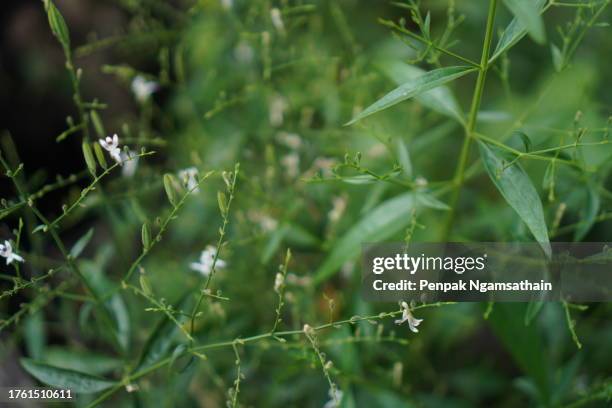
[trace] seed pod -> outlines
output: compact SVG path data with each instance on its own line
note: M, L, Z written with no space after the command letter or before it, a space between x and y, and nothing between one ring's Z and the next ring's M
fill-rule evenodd
M142 242L144 248L147 249L150 247L150 229L147 223L142 224L141 236Z
M104 129L102 121L97 111L93 110L90 112L90 116L94 129L99 137L104 138L106 134L105 130Z
M174 187L176 184L174 178L171 174L165 174L163 178L163 182L165 191L169 201L173 206L176 206L177 200L176 195L176 191Z
M141 273L139 277L140 284L141 288L145 295L150 296L152 296L152 291L145 274Z
M224 193L220 191L217 192L217 197L219 208L222 214L225 215L227 212L227 201L226 197Z
M108 167L108 165L105 158L104 153L100 144L99 143L95 143L93 149L97 160L101 167L106 170Z
M82 145L82 149L83 153L88 169L92 175L92 176L96 177L96 163L93 156L92 152L91 147L88 142L83 142Z
M69 31L67 26L63 17L52 1L48 0L43 0L45 9L46 10L50 27L54 35L62 45L65 51L69 51L70 47L70 40Z

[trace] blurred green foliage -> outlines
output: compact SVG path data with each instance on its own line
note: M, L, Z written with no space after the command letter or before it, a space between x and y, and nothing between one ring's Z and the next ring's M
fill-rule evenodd
M485 1L374 2L370 1L177 1L134 0L113 3L125 16L125 24L111 37L80 43L70 38L58 8L45 0L52 31L64 48L78 115L57 142L84 144L85 157L68 158L91 170L53 184L34 180L27 167L18 172L20 143L3 140L3 161L18 189L5 197L2 219L16 230L16 249L27 261L3 273L2 314L2 358L23 354L23 368L43 383L78 389L77 405L144 406L256 406L322 406L336 394L341 407L400 406L445 407L498 406L606 406L612 393L609 306L496 304L414 305L414 313L424 320L417 335L393 323L396 306L364 303L359 294L360 272L356 263L362 241L483 241L610 240L611 148L607 142L611 113L609 59L612 41L609 34L607 0L546 2L541 21L535 6L519 1L499 1L492 20ZM133 110L112 115L113 100L99 101L85 90L89 75L79 69L79 59L107 51L111 56L96 68L105 74L102 86L121 86L126 96L137 77L157 84L151 95L134 95ZM348 126L343 125L393 89L434 69L465 64L476 63L472 72L434 89L419 89L416 96ZM113 132L133 152L119 167L96 143ZM528 26L514 46L497 45L514 16ZM64 192L62 203L47 201L48 215L37 210L47 188ZM480 64L487 21L491 23L492 47ZM487 73L475 109L476 71ZM178 172L195 166L199 188ZM189 267L209 261L213 271L205 276ZM477 140L486 160L484 167L476 149L464 140ZM18 293L27 302L17 307L9 301ZM314 336L303 336L304 323L316 328ZM124 172L139 154L134 175ZM289 247L293 256L281 269ZM279 301L281 322L274 324Z

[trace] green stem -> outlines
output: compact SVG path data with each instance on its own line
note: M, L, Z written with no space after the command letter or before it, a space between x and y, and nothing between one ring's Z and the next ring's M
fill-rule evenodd
M456 209L465 176L465 172L473 135L476 125L478 113L482 98L486 76L489 66L488 60L493 36L493 29L497 4L497 0L490 0L485 35L478 76L473 97L470 111L465 131L465 136L453 182L454 188L450 203L450 209L447 223L443 235L443 241L448 240L453 227Z
M98 398L89 404L86 408L92 408L97 406L109 398L116 392L126 385L159 369L169 364L185 354L196 352L203 350L234 346L237 344L243 345L249 343L254 343L258 341L275 337L278 338L299 335L305 335L304 330L290 330L273 333L269 332L248 337L212 343L188 348L179 353L161 360L154 364L139 371L126 376L122 381L104 393ZM400 315L402 310L367 316L354 316L349 319L321 325L311 328L316 332L334 327L339 327L346 324L354 324L363 321L373 321L380 320ZM436 302L438 303L422 304L411 309L412 311L416 310L455 304L455 302Z

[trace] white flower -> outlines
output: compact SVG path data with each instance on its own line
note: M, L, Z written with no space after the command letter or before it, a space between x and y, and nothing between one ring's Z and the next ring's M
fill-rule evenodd
M274 96L269 103L269 121L272 127L278 127L282 125L284 120L284 114L288 106L286 99L279 95Z
M303 329L303 331L307 336L312 337L314 334L315 336L315 331L310 325L306 324L304 324Z
M288 273L286 277L286 279L287 283L298 286L302 286L304 287L309 286L311 282L311 278L308 276L301 277L296 275L292 273Z
M332 169L337 163L336 159L323 157L319 157L315 159L312 165L312 170L316 172L321 171L323 176L329 177L333 175Z
M99 142L102 147L109 152L110 156L118 163L122 166L121 150L119 147L119 142L118 135L114 134L111 139L110 135L104 139L99 139Z
M270 10L270 14L272 22L272 23L275 28L279 33L283 34L285 33L285 29L283 21L281 15L280 10L277 8L273 8Z
M224 9L229 10L233 7L233 0L221 0L221 4Z
M138 101L142 103L143 102L150 98L151 95L159 89L159 85L157 82L147 79L141 75L136 75L132 81L131 85L131 89L135 96Z
M403 301L401 304L402 314L402 318L394 321L397 324L401 324L407 321L410 329L413 333L418 333L417 325L418 327L423 320L424 319L416 319L412 314L407 303Z
M125 164L122 169L122 175L127 178L132 177L135 173L138 166L139 157L136 152L130 151L126 154L125 152L121 152L121 157L122 161L126 163Z
M284 277L282 273L278 272L276 275L274 285L274 291L278 293L280 293L280 291L282 287L284 284Z
M200 256L199 262L192 262L190 265L191 269L199 272L206 277L212 272L214 263L215 268L223 268L226 266L226 262L218 258L215 264L216 248L213 246L209 245L202 252Z
M139 390L139 386L137 384L131 383L129 383L125 386L126 392L130 393L135 392Z
M22 257L17 254L13 252L13 249L11 244L8 240L4 240L4 244L0 244L0 256L5 257L6 259L6 265L10 264L14 261L20 262L24 262L24 261L23 257Z
M264 213L259 211L253 210L249 210L248 214L248 218L252 221L259 224L260 228L265 232L270 232L275 230L278 225L278 221Z
M278 141L291 149L295 150L299 149L302 145L302 139L298 134L285 132L279 132L276 137Z
M253 61L254 55L254 51L252 47L246 42L242 41L234 48L234 56L238 62L245 65L249 64Z
M299 156L295 152L290 154L286 155L281 158L281 164L285 167L286 173L289 178L294 178L298 175L299 171L299 164L300 160Z
M335 196L332 201L333 205L332 209L328 212L328 217L331 222L336 222L340 219L346 208L347 204L347 200L345 196Z
M426 187L428 184L428 180L421 176L417 176L415 180L415 185L418 187Z
M190 191L197 193L199 192L198 181L197 177L198 175L198 169L195 167L190 167L179 171L178 175L184 186Z
M335 389L330 388L329 393L330 400L326 402L323 408L332 408L339 407L343 397L343 392L337 388Z

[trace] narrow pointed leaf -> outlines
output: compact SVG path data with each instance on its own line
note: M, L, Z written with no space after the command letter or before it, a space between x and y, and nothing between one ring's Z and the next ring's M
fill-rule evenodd
M419 208L426 207L438 209L447 209L446 205L426 194L410 192L395 197L384 202L375 208L350 229L336 244L327 258L315 274L314 282L319 283L335 274L342 265L359 254L362 243L381 241L387 239L403 229L410 223L412 210Z
M504 2L507 7L526 29L529 34L537 43L541 44L545 42L545 34L544 23L540 13L540 9L534 0L504 0Z
M121 359L91 351L77 350L53 346L45 350L43 357L43 362L49 365L65 369L86 372L95 375L99 375L110 372L122 366Z
M402 167L402 172L409 178L413 178L413 170L409 152L407 147L405 143L401 138L396 138L396 147L398 159L399 162Z
M480 154L485 168L489 176L506 201L517 213L530 230L537 242L539 242L548 257L551 253L547 227L545 221L541 200L536 190L528 176L519 164L515 163L506 168L506 162L488 145L479 141Z
M455 119L462 123L464 122L464 116L463 112L450 88L443 85L422 93L414 98L423 105L439 113ZM383 72L392 80L399 85L409 82L426 73L426 71L412 65L407 64L400 61L390 61L380 65Z
M70 255L74 258L77 258L82 252L88 244L93 236L94 230L92 227L88 232L79 239L73 246L70 251Z
M58 367L39 362L29 359L23 358L20 362L24 369L38 380L45 384L58 388L65 389L69 389L76 393L95 393L109 388L117 384L116 382L81 372Z
M476 68L464 66L455 66L436 69L425 73L414 78L404 83L397 88L387 94L360 113L345 125L351 125L366 117L395 105L400 102L409 99L454 80L476 70Z
M502 54L521 40L527 33L526 27L520 19L514 18L503 32L497 44L492 56L490 57L489 62L490 63L496 59ZM545 0L534 0L533 3L539 14L547 1Z

